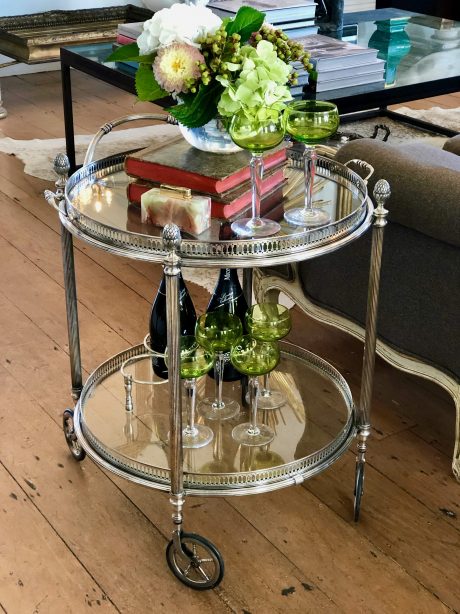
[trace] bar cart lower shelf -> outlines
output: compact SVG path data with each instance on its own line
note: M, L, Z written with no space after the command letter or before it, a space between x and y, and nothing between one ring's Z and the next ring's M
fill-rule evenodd
M239 445L231 438L232 427L248 419L244 405L240 414L231 420L205 422L214 430L214 440L204 448L184 450L184 495L225 496L261 493L297 484L327 468L347 450L356 433L354 405L349 387L340 373L324 360L306 350L286 342L281 342L281 362L272 376L276 386L287 396L287 403L279 409L259 411L259 419L273 427L277 435L272 443L261 447ZM102 467L126 479L145 486L169 492L171 488L169 460L169 391L167 383L161 380L151 385L142 383L152 378L150 358L141 344L112 357L97 368L86 381L74 413L67 409L64 418L68 440L76 460L82 460L86 454ZM165 557L173 573L194 588L210 588L220 581L223 570L223 561L217 549L200 535L181 533L182 548L194 554L196 567L188 560L184 561L171 540ZM243 404L240 382L227 383L225 393ZM215 384L207 375L197 381L201 397ZM120 369L128 360L132 386L127 390Z

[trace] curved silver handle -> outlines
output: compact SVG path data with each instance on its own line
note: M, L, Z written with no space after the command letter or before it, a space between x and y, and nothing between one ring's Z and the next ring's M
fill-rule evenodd
M141 120L153 120L162 121L176 126L178 122L171 114L147 113L145 114L134 114L123 116L105 124L101 127L91 141L88 147L84 160L83 165L86 165L93 161L94 153L96 147L103 136L109 133L116 127L124 123Z
M362 170L368 174L362 179L367 186L368 181L374 172L374 167L368 163L362 160L358 159L352 159L344 163L345 166L349 167L350 164L355 164L358 169Z
M58 213L60 211L59 206L57 202L56 201L57 195L53 192L50 190L45 190L43 194L45 199L47 203L53 207Z

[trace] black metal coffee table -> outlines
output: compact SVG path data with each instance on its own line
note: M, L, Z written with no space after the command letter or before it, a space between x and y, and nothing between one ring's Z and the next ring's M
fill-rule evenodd
M334 101L338 106L341 115L360 112L394 116L393 112L387 111L387 106L424 98L457 92L460 88L460 22L431 17L396 9L381 9L359 13L352 13L345 16L344 35L351 35L359 45L380 46L379 56L396 65L394 83L384 88L370 85L358 86L316 94L317 98ZM61 63L66 144L71 169L75 170L75 154L71 78L71 67L135 95L134 73L113 62L105 62L112 49L112 44L91 44L79 46L61 48ZM382 42L376 34L379 29L389 29L393 20L408 18L404 28L405 36L405 54L401 58L401 41L390 37ZM167 98L156 102L162 106L168 106L172 99ZM443 130L447 136L455 135L455 131ZM428 124L414 120L419 125L426 128ZM404 115L404 121L411 121Z

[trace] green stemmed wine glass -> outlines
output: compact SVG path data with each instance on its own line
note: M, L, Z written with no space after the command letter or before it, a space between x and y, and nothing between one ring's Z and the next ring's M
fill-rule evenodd
M252 217L236 220L231 225L232 230L239 236L248 237L260 237L274 235L280 230L280 225L275 221L260 217L260 205L263 174L264 170L263 153L279 144L283 140L285 132L283 115L281 111L269 108L260 108L255 117L245 115L244 110L234 115L230 123L229 132L232 139L238 146L251 152L250 168L252 188Z
M275 434L272 428L264 424L257 424L257 405L259 388L258 377L274 369L279 362L280 354L277 342L258 341L247 334L236 344L232 347L230 355L233 366L244 374L249 376L250 405L251 417L250 422L239 424L232 430L232 436L237 443L250 446L261 446L270 443L274 438Z
M245 315L248 333L255 339L263 341L276 341L285 337L291 331L291 321L290 310L286 307L282 305L274 303L260 303L252 306ZM286 401L285 396L279 391L272 391L270 385L270 374L269 372L264 375L264 380L263 387L259 395L258 404L258 409L276 409L282 406Z
M312 198L315 173L316 153L313 146L331 136L337 131L339 124L339 115L337 107L334 103L318 100L298 100L289 103L285 111L285 122L286 130L294 139L306 144L303 156L305 181L305 207L287 210L284 214L284 218L288 223L298 226L313 227L327 224L331 219L329 214L322 210L313 207Z
M239 413L240 406L235 400L222 397L223 372L225 360L225 352L229 352L233 346L243 334L241 321L237 316L220 310L216 310L202 315L198 319L195 332L197 341L203 346L216 354L215 371L215 399L207 398L200 402L198 406L200 413L210 420L222 420L229 419Z
M187 397L187 423L182 432L182 444L184 448L202 448L213 440L213 430L207 426L195 423L196 389L196 379L209 372L213 365L215 357L213 352L199 345L194 336L182 336L180 339L180 373L181 377L184 381ZM165 357L166 366L168 364L168 354L166 348Z

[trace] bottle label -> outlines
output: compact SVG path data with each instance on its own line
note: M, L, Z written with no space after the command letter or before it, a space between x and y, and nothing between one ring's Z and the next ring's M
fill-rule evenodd
M184 289L180 290L179 295L179 301L181 304L184 300L186 296L187 291L184 287ZM161 289L159 289L158 294L161 294L162 296L166 296L166 293L161 291Z
M241 293L237 296L235 297L233 290L228 291L230 292L224 292L218 297L219 307L225 305L229 303L235 303L239 300L242 295Z

